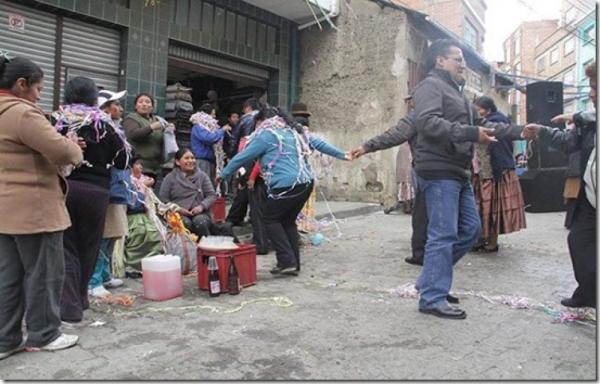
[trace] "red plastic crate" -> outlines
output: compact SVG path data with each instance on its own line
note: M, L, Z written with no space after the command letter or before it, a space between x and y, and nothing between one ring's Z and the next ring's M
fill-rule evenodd
M225 198L223 197L218 197L211 207L211 212L212 218L214 222L224 222L226 218L226 209Z
M222 251L209 251L198 248L197 255L198 275L198 284L200 289L204 290L208 290L208 256L216 256L218 265L219 277L221 288L221 292L228 292L228 276L230 256L233 256L236 267L238 271L241 286L246 287L256 284L256 246L253 244L238 244L238 249Z

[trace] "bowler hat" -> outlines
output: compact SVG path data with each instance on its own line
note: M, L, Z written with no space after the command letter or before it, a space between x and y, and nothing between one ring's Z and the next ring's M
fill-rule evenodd
M291 114L294 116L300 115L301 116L311 116L311 114L308 110L306 105L303 103L298 102L293 104L292 103Z

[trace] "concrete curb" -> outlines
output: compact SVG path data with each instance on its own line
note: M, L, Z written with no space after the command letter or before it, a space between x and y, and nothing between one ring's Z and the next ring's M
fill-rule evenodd
M353 217L360 216L383 210L383 206L378 204L370 204L361 207L350 209L337 211L333 211L333 215L338 219L344 219ZM318 214L314 217L318 220L329 217L331 216L329 212Z

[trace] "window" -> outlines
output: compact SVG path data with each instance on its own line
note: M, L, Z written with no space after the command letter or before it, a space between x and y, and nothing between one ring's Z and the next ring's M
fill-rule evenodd
M477 31L473 25L467 20L465 18L464 34L464 38L469 45L474 48L477 49L478 41Z
M509 41L505 43L505 53L506 63L510 64L511 58L511 52L510 39Z
M515 56L515 57L519 55L520 55L520 42L521 38L520 34L518 35L517 35L514 42Z
M574 69L571 69L564 73L563 78L563 82L564 86L573 85L574 85L575 81L575 76Z
M565 23L566 24L570 24L575 21L575 20L577 16L577 12L576 8L572 7L565 13L565 19L564 17Z
M546 62L545 60L546 58L547 57L543 56L538 59L536 64L537 66L537 73L539 74L545 70L545 66Z
M521 64L520 62L515 64L515 72L514 70L515 75L521 75Z
M566 56L573 52L575 48L575 41L574 37L570 37L572 38L567 39L564 44L564 56Z
M559 48L557 47L553 49L550 54L550 63L551 65L556 64L559 60Z
M593 26L590 26L584 30L584 43L587 44L592 43L595 41L596 37L596 30L595 25L591 25Z

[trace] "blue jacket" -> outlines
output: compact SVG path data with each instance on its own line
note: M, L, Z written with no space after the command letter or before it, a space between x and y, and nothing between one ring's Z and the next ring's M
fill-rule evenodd
M307 183L313 180L314 176L306 158L302 159L304 169L308 172L302 172L294 132L290 127L278 130L282 137L283 151L280 151L279 142L274 133L269 130L262 130L255 135L244 150L235 156L223 170L221 176L225 179L231 177L235 171L250 160L259 159L261 170L265 176L265 181L269 189L278 188L288 188L298 183ZM336 147L313 135L307 134L310 148L340 159L345 159L345 153Z
M191 139L192 152L196 158L208 161L215 163L215 154L212 146L219 141L223 139L224 135L224 130L221 128L213 132L209 131L206 127L196 124L192 126Z
M497 142L493 142L489 144L490 157L492 168L492 172L496 181L501 179L503 171L509 169L515 169L515 163L513 155L513 140L509 137L499 137ZM507 116L500 112L491 112L486 118L487 121L497 123L511 124Z

